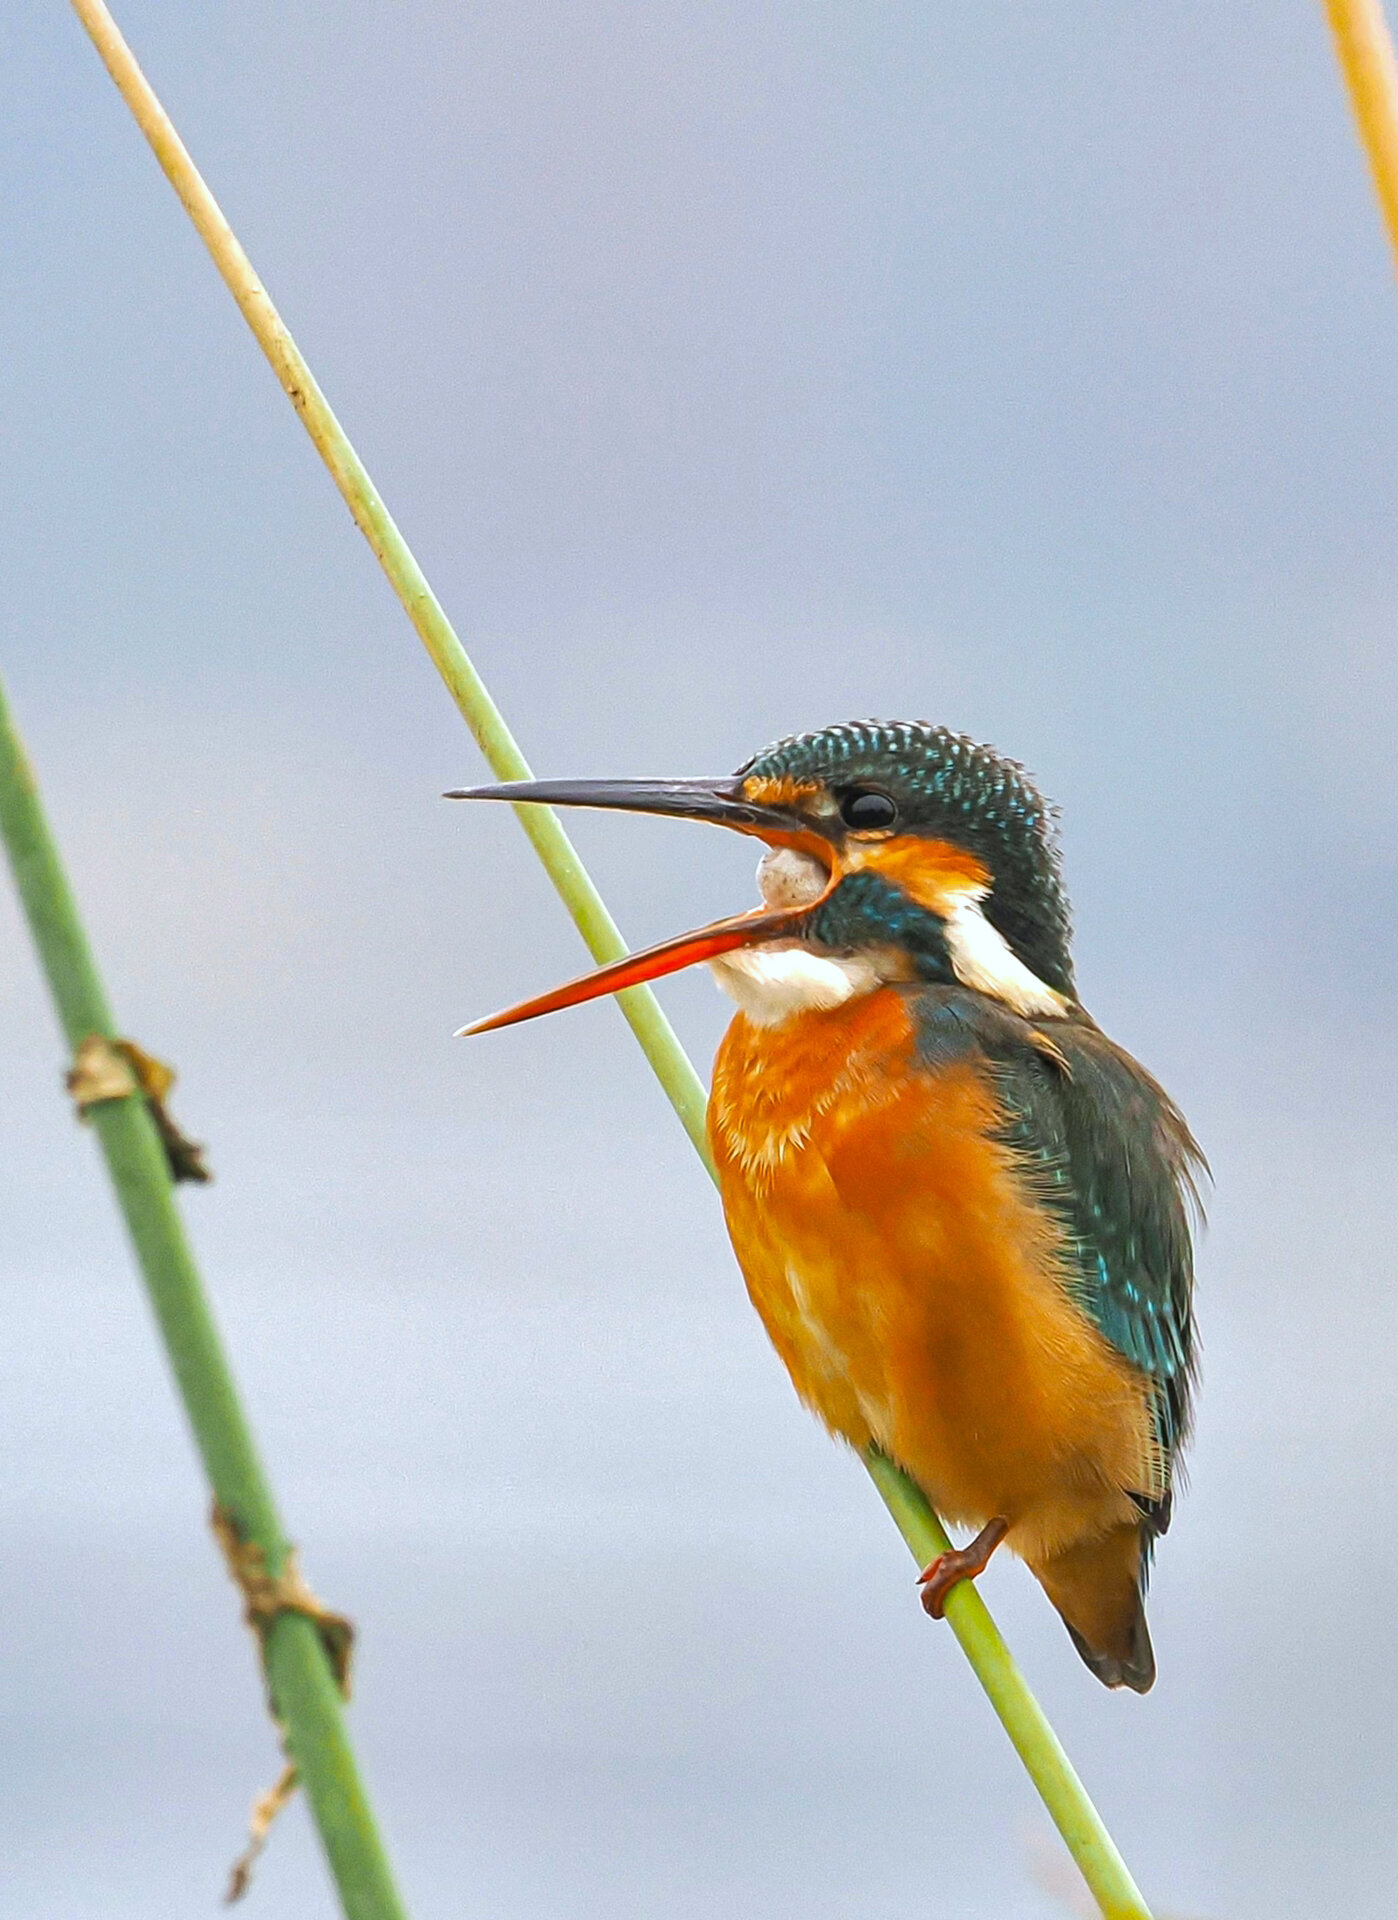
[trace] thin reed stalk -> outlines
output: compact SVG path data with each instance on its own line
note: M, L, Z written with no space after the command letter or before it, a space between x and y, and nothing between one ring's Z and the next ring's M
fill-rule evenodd
M497 778L528 779L532 772L404 539L242 248L102 0L71 0L82 22L375 554ZM963 1582L948 1597L946 1617L1102 1911L1111 1920L1150 1920L1148 1909L1120 1854L974 1586ZM594 957L604 963L622 956L626 944L556 816L545 807L521 807L517 816ZM713 1174L705 1132L706 1098L702 1083L649 988L640 987L618 996L623 1012L702 1160ZM950 1544L940 1522L917 1487L890 1462L874 1454L865 1464L919 1565Z
M139 1090L99 1100L87 1109L117 1195L209 1483L239 1537L259 1549L273 1579L286 1570L288 1544L173 1195L169 1165L146 1100ZM345 1724L337 1683L317 1628L302 1614L282 1612L267 1625L264 1642L267 1681L295 1765L304 1785L344 1910L351 1920L406 1920ZM112 1042L118 1033L24 748L0 684L0 828L23 907L66 1039L74 1053L93 1034Z
M1398 266L1398 63L1380 0L1325 0L1325 8L1335 41L1338 60L1348 88L1360 138L1368 158L1381 211Z

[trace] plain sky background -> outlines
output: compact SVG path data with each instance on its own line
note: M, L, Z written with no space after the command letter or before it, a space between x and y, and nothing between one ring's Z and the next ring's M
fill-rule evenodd
M1129 5L483 0L473 6L122 3L122 23L541 773L725 771L775 734L866 714L945 720L1023 759L1061 806L1086 1003L1180 1098L1218 1180L1200 1266L1205 1388L1190 1491L1160 1556L1151 1610L1162 1677L1146 1701L1098 1689L1024 1570L996 1563L985 1590L1140 1880L1164 1913L1228 1920L1388 1916L1398 1893L1395 1160L1398 301L1320 13L1305 0ZM1047 1823L952 1641L917 1609L910 1561L862 1474L801 1412L744 1299L710 1187L610 1005L466 1044L457 1024L580 970L581 948L508 814L445 806L440 790L480 776L477 753L95 56L61 0L0 12L0 654L123 1024L181 1070L175 1106L219 1176L185 1207L290 1527L316 1586L361 1625L356 1735L415 1920L1049 1918ZM211 1914L252 1797L277 1767L250 1650L204 1523L205 1493L93 1151L60 1096L61 1048L7 889L0 889L1 1913L59 1920ZM576 835L631 938L658 938L753 899L749 846L680 825L583 818ZM332 1914L313 1835L298 1806L260 1864L249 1920ZM706 1065L726 1013L704 976L662 989L686 1040Z

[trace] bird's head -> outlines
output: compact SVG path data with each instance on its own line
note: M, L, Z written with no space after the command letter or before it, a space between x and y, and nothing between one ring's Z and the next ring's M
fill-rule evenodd
M1068 909L1061 882L1051 813L1022 768L964 737L925 723L858 722L782 739L726 778L649 781L522 782L457 791L447 797L638 811L722 824L767 843L758 871L763 906L633 955L464 1031L481 1032L633 986L705 960L751 1018L773 1024L802 1009L833 1006L889 981L959 982L991 995L1025 1016L1055 1017L1073 1005Z

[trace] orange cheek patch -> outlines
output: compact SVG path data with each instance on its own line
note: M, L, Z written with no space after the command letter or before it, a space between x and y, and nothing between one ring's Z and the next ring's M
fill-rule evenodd
M811 781L800 781L790 777L753 777L743 780L742 796L754 805L789 810L799 815L802 806L821 792L820 783ZM813 822L809 827L794 823L789 830L775 830L769 826L739 827L739 831L750 833L771 845L791 847L813 854L828 871L832 858L830 842Z
M940 914L956 900L975 888L989 892L991 877L987 868L969 852L945 842L927 840L912 835L894 836L884 840L867 842L847 841L841 860L846 870L873 869L922 906Z
M814 797L820 790L818 782L800 781L789 776L773 777L752 776L743 782L743 797L756 805L795 808Z

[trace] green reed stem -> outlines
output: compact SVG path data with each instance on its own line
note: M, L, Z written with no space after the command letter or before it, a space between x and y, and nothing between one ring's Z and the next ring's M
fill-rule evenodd
M289 1548L175 1201L165 1153L143 1096L135 1093L98 1102L88 1110L117 1195L210 1485L242 1537L260 1546L270 1574L280 1574ZM270 1624L265 1643L268 1682L347 1914L353 1920L406 1920L346 1729L341 1699L318 1632L306 1617L284 1612ZM0 828L23 907L67 1042L73 1051L91 1034L115 1040L117 1032L67 878L42 808L36 783L0 684Z
M408 546L234 234L101 0L71 0L97 49L375 554L498 779L529 779L531 770ZM1149 1912L1124 1862L974 1587L964 1582L948 1596L947 1618L1103 1912L1113 1920L1150 1920ZM627 951L622 937L566 834L550 808L518 807L519 819L595 959L605 964ZM714 1173L705 1130L706 1098L702 1083L649 988L637 987L616 998L703 1162ZM923 1564L948 1544L944 1529L921 1493L892 1463L873 1455L865 1463L913 1553Z

